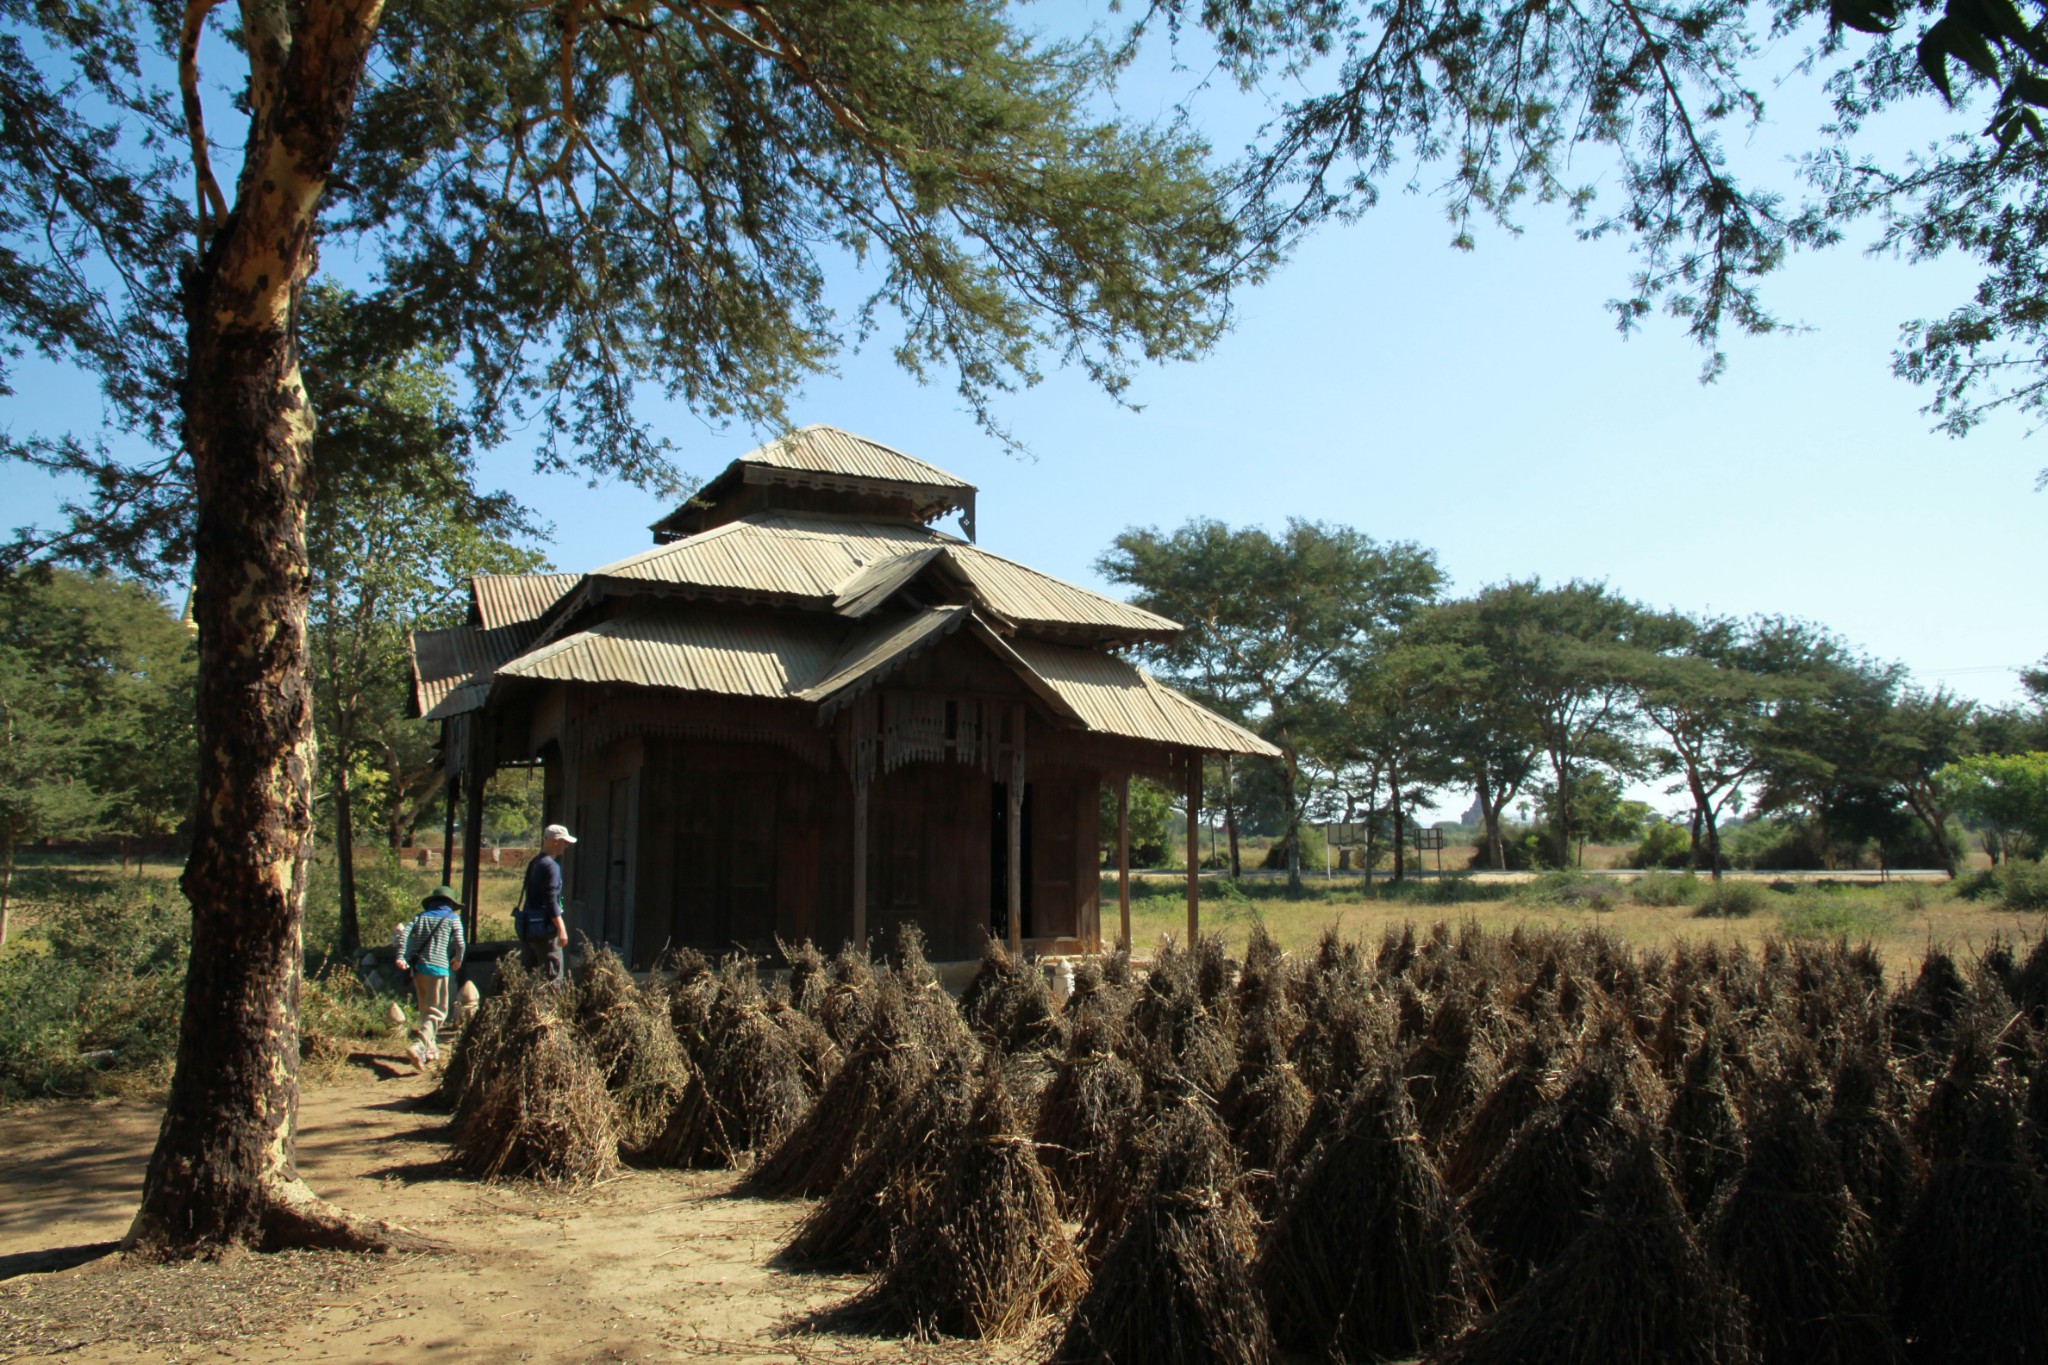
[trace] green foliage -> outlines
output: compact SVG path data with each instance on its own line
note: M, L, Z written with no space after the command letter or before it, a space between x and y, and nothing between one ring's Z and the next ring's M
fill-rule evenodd
M347 964L334 963L307 975L301 983L299 1021L302 1057L331 1060L352 1041L387 1038L395 1031L386 1014L391 998L376 995Z
M51 903L41 921L42 945L25 943L0 954L0 1098L86 1094L102 1089L110 1076L148 1072L167 1064L175 1051L189 937L189 910L181 896L167 884L122 880L99 892Z
M1281 242L1245 239L1198 135L1169 117L1149 127L1100 117L1121 61L1106 41L1041 38L993 0L743 8L687 4L623 22L568 23L552 12L457 0L385 6L359 60L354 26L320 27L289 7L273 17L301 75L278 88L290 111L262 115L216 94L262 80L268 45L199 34L196 82L213 137L325 190L312 247L357 260L380 291L367 300L370 330L401 352L422 347L460 367L464 429L488 443L527 429L541 458L660 486L674 482L668 444L636 406L643 381L713 422L780 423L786 400L852 336L891 330L895 359L921 377L950 367L958 393L985 419L991 395L1033 382L1051 354L1116 393L1138 363L1199 355L1222 331L1234 283L1274 261ZM92 480L64 530L27 538L176 563L189 551L190 482L176 433L194 184L174 62L155 9L118 0L79 13L13 8L0 28L0 103L22 115L0 142L0 335L0 372L25 343L103 376L112 420L173 455L129 461L113 446L46 438L2 443L10 453ZM338 109L344 134L332 175L298 161ZM828 279L859 267L868 297L828 305ZM231 180L204 225L229 230L241 186ZM373 478L398 465L373 439L356 443ZM280 124L305 137L272 147Z
M1591 771L1583 774L1572 787L1570 826L1575 838L1582 842L1607 843L1625 842L1643 836L1651 811L1645 802L1624 799L1620 785L1608 773ZM1555 824L1555 786L1546 783L1536 786L1536 812L1539 822Z
M1691 851L1691 839L1686 827L1673 822L1658 821L1650 823L1645 829L1642 840L1632 856L1633 865L1641 869L1676 868L1687 865Z
M382 852L378 856L358 859L355 866L357 903L361 924L361 945L371 948L388 944L397 925L419 914L423 892L422 876L403 867L394 853ZM338 876L332 857L321 856L311 862L304 905L304 941L309 958L315 962L341 951L341 911Z
M1897 921L1898 910L1860 888L1806 887L1778 898L1774 908L1782 931L1793 936L1859 940L1875 938L1887 933Z
M1551 831L1550 863L1565 865L1578 839L1579 791L1599 764L1627 770L1635 764L1626 711L1645 652L1639 637L1649 619L1638 606L1600 584L1574 581L1549 588L1534 578L1485 588L1470 604L1474 639L1483 640L1497 684L1511 701L1533 752L1545 758L1553 796L1546 803Z
M1623 904L1626 888L1619 879L1591 877L1576 871L1563 870L1543 873L1515 888L1510 899L1528 904L1608 911L1617 909Z
M1666 872L1652 872L1631 880L1628 887L1628 897L1637 904L1649 907L1672 907L1694 903L1708 884L1691 873L1676 875Z
M1178 815L1172 799L1162 786L1142 778L1132 778L1129 788L1128 819L1131 867L1136 868L1157 868L1166 866L1173 843ZM1099 792L1098 824L1105 865L1114 868L1116 857L1117 814L1117 795L1113 784L1103 783Z
M1694 914L1702 917L1725 918L1748 918L1764 906L1766 891L1754 882L1725 879L1711 887L1697 902Z
M192 797L194 755L192 733L194 662L191 635L144 585L118 576L32 568L0 576L0 835L10 850L24 840L45 836L77 837L109 832L147 836L165 833L182 822Z
M2048 911L2048 863L2014 860L1987 871L1972 874L1958 881L1958 893L1967 900L1995 899L2003 908L2014 911Z
M1317 825L1304 823L1297 828L1296 835L1300 850L1299 868L1304 877L1324 872L1327 844L1323 831ZM1288 842L1284 835L1268 848L1260 863L1262 870L1286 870Z
M1437 593L1442 577L1433 554L1409 542L1382 544L1351 528L1291 518L1279 537L1255 526L1236 530L1214 520L1196 519L1169 535L1152 528L1125 530L1097 564L1106 579L1132 589L1135 604L1185 624L1179 639L1152 649L1151 661L1169 681L1226 715L1250 724L1281 751L1283 838L1296 829L1314 792L1303 778L1303 756L1339 726L1346 675Z
M1958 814L1993 833L1995 849L2037 855L2048 843L2048 751L2013 754L1989 754L1961 759L1944 766L1934 774L1934 781Z

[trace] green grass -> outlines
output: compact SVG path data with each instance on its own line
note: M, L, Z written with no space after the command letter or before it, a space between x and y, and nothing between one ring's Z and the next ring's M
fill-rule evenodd
M1854 941L1881 939L1892 931L1900 920L1900 902L1915 899L1884 894L1888 889L1879 887L1874 895L1861 888L1804 887L1792 892L1771 893L1779 928L1788 935L1799 937L1845 938Z

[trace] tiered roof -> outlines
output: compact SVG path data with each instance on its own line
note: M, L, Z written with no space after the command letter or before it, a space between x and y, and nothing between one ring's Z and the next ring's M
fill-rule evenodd
M606 683L791 702L831 711L942 639L963 631L978 639L1063 721L1090 731L1205 751L1271 755L1270 745L1152 679L1108 650L1133 643L1170 641L1180 632L1177 623L1017 564L924 524L916 509L943 495L971 507L972 486L923 462L835 429L812 426L736 460L695 502L692 517L715 523L582 575L485 576L473 581L472 625L414 635L415 705L427 719L444 719L485 706L499 689L526 681ZM764 506L729 519L724 513L755 470L793 474L845 493L858 512ZM907 515L878 514L906 486L924 491L903 500ZM659 538L680 512L655 526Z

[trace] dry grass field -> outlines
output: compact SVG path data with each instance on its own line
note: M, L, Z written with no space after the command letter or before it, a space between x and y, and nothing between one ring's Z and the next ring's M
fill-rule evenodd
M1645 905L1628 897L1634 878L1599 879L1593 888L1611 887L1613 899L1605 904L1517 895L1526 888L1503 879L1419 879L1397 895L1382 882L1369 892L1361 880L1307 878L1304 899L1288 899L1275 875L1247 879L1248 895L1229 896L1213 874L1205 878L1201 932L1220 934L1233 955L1240 954L1253 922L1259 922L1291 952L1309 949L1330 927L1346 938L1376 942L1390 927L1471 921L1501 932L1523 923L1552 928L1597 928L1639 947L1711 940L1757 945L1772 937L1838 937L1875 946L1895 976L1917 963L1929 946L1942 946L1964 961L1998 941L2025 946L2042 935L2043 916L2004 910L1993 901L1963 901L1943 880L1896 881L1886 885L1753 876L1740 879L1758 887L1759 906L1746 916L1720 917L1703 914L1693 904ZM1133 878L1132 938L1141 953L1165 935L1186 938L1185 881L1181 874L1144 874ZM1117 880L1108 876L1101 887L1104 933L1117 932ZM1433 904L1433 891L1447 888L1468 899Z

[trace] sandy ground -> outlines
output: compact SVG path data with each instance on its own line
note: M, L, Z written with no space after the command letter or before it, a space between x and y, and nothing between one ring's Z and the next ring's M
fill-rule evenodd
M123 1099L0 1112L0 1363L62 1355L77 1361L638 1361L710 1359L733 1362L950 1361L1033 1358L1042 1347L880 1340L813 1330L808 1319L859 1288L861 1279L784 1273L771 1261L805 1206L733 1198L733 1174L631 1171L593 1190L564 1192L520 1184L480 1185L443 1166L446 1118L415 1103L430 1086L406 1068L360 1054L335 1077L307 1084L301 1112L300 1167L315 1190L354 1211L403 1223L446 1244L444 1252L386 1258L302 1253L173 1267L134 1264L109 1253L131 1219L158 1119L154 1105Z

